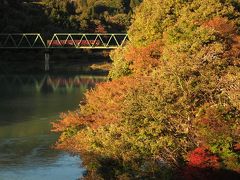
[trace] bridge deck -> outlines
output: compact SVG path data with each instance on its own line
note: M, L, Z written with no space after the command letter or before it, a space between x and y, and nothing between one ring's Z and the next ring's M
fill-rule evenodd
M127 34L123 33L107 33L103 34L93 33L57 33L53 34L50 38L42 35L38 33L17 33L15 34L0 34L0 49L57 49L61 48L68 49L66 48L83 49L113 49L122 46L129 40Z

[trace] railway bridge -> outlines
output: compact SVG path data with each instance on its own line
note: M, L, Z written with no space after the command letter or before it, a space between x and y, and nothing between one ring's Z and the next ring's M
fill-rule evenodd
M14 49L45 49L45 70L48 71L49 69L49 63L50 57L49 50L52 49L103 49L101 50L110 49L114 49L124 45L129 39L127 33L106 33L102 34L96 33L56 33L51 36L48 36L37 33L15 33L9 34L0 34L0 49L9 49L7 50Z

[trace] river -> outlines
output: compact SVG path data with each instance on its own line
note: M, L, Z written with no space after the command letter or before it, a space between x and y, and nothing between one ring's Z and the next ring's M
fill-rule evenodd
M58 135L50 132L51 127L50 122L54 121L58 118L60 113L76 109L83 97L83 93L88 89L94 87L95 83L102 81L104 77L73 75L69 76L59 75L34 75L29 74L25 75L0 75L0 180L74 180L78 179L84 173L84 169L81 165L80 157L76 156L72 156L66 153L54 150L51 147L57 140Z

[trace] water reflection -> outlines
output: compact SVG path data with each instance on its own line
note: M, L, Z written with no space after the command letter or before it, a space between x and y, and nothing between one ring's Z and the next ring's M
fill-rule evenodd
M27 90L25 91L33 90L31 91L42 92L54 92L61 91L70 92L78 88L82 90L85 90L91 87L92 87L98 82L102 81L103 77L99 76L82 76L78 75L72 76L62 76L50 75L46 74L46 75L39 76L33 75L14 75L8 76L4 75L0 75L0 86L5 88L1 89L2 90L6 90L10 91L15 90L16 87L21 88L22 91Z
M80 166L80 161L79 157L72 157L64 153L52 150L50 147L57 139L57 135L50 133L50 122L56 120L60 112L75 109L83 97L83 93L88 89L94 86L98 82L103 81L104 77L82 76L59 76L41 75L35 76L31 75L19 76L0 76L0 179L6 180L33 179L76 179L82 174L83 170Z

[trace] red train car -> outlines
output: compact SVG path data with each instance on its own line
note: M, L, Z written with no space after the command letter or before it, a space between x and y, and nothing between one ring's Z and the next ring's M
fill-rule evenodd
M47 40L47 45L50 46L55 46L53 47L60 46L76 46L74 45L79 46L99 46L100 44L100 40L66 40L68 41L64 40Z

